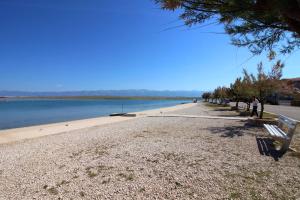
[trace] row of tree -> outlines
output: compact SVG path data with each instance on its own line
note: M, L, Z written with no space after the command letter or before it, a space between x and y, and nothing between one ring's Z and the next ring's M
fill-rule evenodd
M283 82L280 80L282 76L282 70L284 66L280 61L277 61L272 67L271 71L267 73L264 71L262 63L259 63L257 69L257 73L256 75L249 73L244 68L242 77L238 77L229 87L218 87L212 92L207 92L203 93L202 98L206 101L212 100L210 101L222 103L227 99L229 99L236 102L236 108L238 110L239 102L243 102L247 104L247 110L250 111L250 105L252 101L254 96L257 98L261 105L261 110L259 118L263 117L264 106L268 97L273 94L278 92L281 90Z

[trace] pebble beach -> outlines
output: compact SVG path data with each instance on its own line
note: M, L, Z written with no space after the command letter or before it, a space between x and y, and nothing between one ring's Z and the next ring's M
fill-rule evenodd
M271 143L267 133L263 128L247 126L246 121L236 120L196 118L179 117L158 117L161 112L166 114L183 115L232 116L232 111L225 111L217 110L207 107L203 103L180 105L179 108L140 114L135 118L128 120L117 120L110 123L94 124L74 129L67 129L62 132L55 132L30 138L23 138L0 144L0 199L119 199L300 199L300 158L289 152L280 156L275 150L265 152L263 147Z

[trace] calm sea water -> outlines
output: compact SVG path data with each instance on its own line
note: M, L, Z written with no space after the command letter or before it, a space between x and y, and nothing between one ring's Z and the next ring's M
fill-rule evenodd
M7 99L5 100L0 100L0 129L5 129L29 126L43 124L67 121L90 118L109 115L111 113L118 112L122 112L122 104L123 106L123 112L132 112L153 109L164 107L173 106L182 103L191 102L187 100L115 100L69 100L47 99Z

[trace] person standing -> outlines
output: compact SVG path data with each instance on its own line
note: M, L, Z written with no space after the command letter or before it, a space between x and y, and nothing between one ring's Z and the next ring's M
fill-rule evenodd
M251 118L255 113L258 118L258 111L257 113L258 104L259 102L255 96L253 96L253 103L252 101L253 106L252 113L251 114Z

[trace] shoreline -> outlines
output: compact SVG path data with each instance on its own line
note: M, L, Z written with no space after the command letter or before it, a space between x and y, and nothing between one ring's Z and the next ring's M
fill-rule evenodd
M0 98L5 99L28 99L32 100L30 99L36 100L34 99L49 100L57 99L66 100L191 100L198 97L184 97L178 96L178 97L158 96L0 96Z
M294 152L288 152L284 155L277 154L265 129L261 127L245 126L245 122L239 120L211 119L181 116L230 116L236 112L227 110L215 110L208 107L203 103L174 106L145 112L139 112L139 117L122 119L135 119L121 122L70 131L54 135L0 145L0 157L2 161L0 165L0 199L163 199L213 199L255 199L262 197L269 199L292 199L299 198L300 173L299 168L300 164L299 155ZM177 115L181 117L163 117ZM156 115L151 118L149 114Z
M108 116L104 116L100 117L69 121L54 123L38 125L25 127L8 129L0 130L0 144L10 143L26 139L30 139L44 136L62 133L76 130L98 126L130 120L136 119L141 117L145 117L148 115L152 115L159 114L162 112L166 112L175 111L195 106L195 104L191 103L187 103L185 104L179 104L174 106L168 107L164 107L156 109L133 112L132 113L136 114L136 117L132 117L116 116L112 117Z

